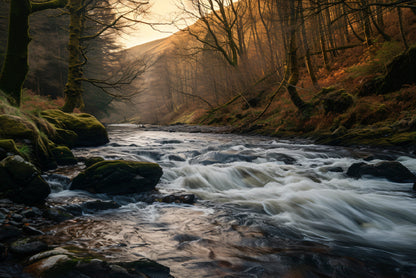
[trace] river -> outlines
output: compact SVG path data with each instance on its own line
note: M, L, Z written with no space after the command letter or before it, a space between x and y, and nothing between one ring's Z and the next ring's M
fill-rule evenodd
M204 133L173 132L142 128L135 125L110 125L109 129L110 143L102 147L74 149L76 156L100 156L106 159L119 159L156 162L160 164L164 173L157 188L163 194L186 193L195 194L198 199L194 205L155 202L150 204L141 201L140 196L117 196L95 195L80 191L70 191L56 185L48 201L56 206L96 199L111 199L121 204L121 208L81 216L48 229L48 233L54 241L91 249L105 256L110 260L132 260L147 257L169 267L174 277L416 277L416 199L411 184L401 184L371 177L356 180L345 176L345 172L352 163L372 159L371 164L388 158L398 161L416 173L416 158L405 153L379 150L346 148L315 145L307 141L294 142L267 137ZM79 171L79 167L59 168L58 173L73 176Z

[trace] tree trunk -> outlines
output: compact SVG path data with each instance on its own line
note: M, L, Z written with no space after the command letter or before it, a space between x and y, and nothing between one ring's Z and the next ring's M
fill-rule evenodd
M405 49L409 49L409 46L407 42L405 33L403 23L401 8L399 7L397 7L397 10L399 25L401 37L403 44L405 47Z
M82 95L82 84L81 79L83 75L82 68L83 63L82 60L82 51L80 41L83 28L83 12L84 14L83 0L70 0L69 9L70 14L69 39L68 48L69 52L68 71L68 77L64 92L65 96L65 103L62 109L65 112L71 113L76 108L83 109L84 105Z
M8 97L11 104L18 107L21 102L21 95L22 87L28 72L28 46L30 41L29 32L29 25L28 21L31 10L31 4L29 0L12 0L10 4L9 29L8 34L8 40L6 54L2 69L0 76L0 88Z
M312 82L315 87L317 86L317 80L312 64L309 44L307 39L305 23L304 16L303 11L304 13L302 2L302 0L298 0L298 5L300 18L301 24L302 39L305 50L305 64Z
M289 29L290 27L289 42L289 47L288 60L289 58L288 64L290 77L289 77L287 89L290 96L292 103L297 107L300 112L304 113L306 106L305 102L299 96L297 91L296 86L299 80L299 73L297 52L296 31L296 12L295 5L294 1L290 1Z
M29 69L28 66L28 46L30 42L29 29L29 17L32 13L43 10L53 8L64 7L66 3L65 0L52 0L48 2L38 3L32 3L28 0L12 0L10 3L8 39L4 63L0 75L0 88L7 96L11 104L15 106L20 106L21 102L21 91Z

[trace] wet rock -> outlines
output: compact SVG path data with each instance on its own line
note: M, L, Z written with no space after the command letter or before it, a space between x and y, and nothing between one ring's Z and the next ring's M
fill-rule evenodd
M81 206L77 204L71 204L62 207L65 211L73 215L74 216L81 216L83 214L83 210Z
M25 234L30 235L43 235L45 234L41 231L33 227L24 225L22 229Z
M178 155L170 155L169 154L168 159L172 161L176 161L183 162L187 160L183 157Z
M37 277L82 277L80 276L70 276L66 274L70 273L75 264L67 255L60 254L45 258L26 267L25 272L29 273Z
M95 201L90 201L82 204L81 207L86 213L90 213L98 211L106 210L111 209L115 209L121 207L120 205L113 201L108 200L108 201L97 200Z
M329 172L333 172L342 173L344 171L343 168L339 167L331 167L327 168L328 173Z
M179 203L190 204L194 204L196 200L196 196L193 194L185 194L183 195L169 195L162 198L161 201L167 203Z
M58 165L73 165L77 163L77 159L76 159L71 151L68 147L64 146L59 146L51 148L51 151Z
M104 158L100 157L88 157L90 158L86 158L85 163L85 165L87 168L91 166L96 163L103 161L104 161Z
M42 215L42 211L39 209L35 207L31 207L33 208L27 209L21 212L22 216L24 216L26 218L30 218L38 216L41 216Z
M40 173L33 164L24 160L21 156L15 155L17 156L10 156L4 159L0 163L0 194L10 199L15 202L27 204L29 205L42 204L50 193L50 189L48 184L43 179L40 175Z
M22 233L22 231L16 227L14 226L8 225L4 225L0 227L0 241L2 241L13 238L19 237Z
M286 154L278 153L270 153L266 156L273 158L277 161L280 161L287 165L293 165L297 163L297 160L294 158Z
M24 239L13 242L10 247L10 252L20 256L27 256L31 255L47 250L48 247L46 243L42 241L37 241L39 240L32 241L29 239Z
M346 174L350 177L356 178L360 178L365 175L368 175L376 177L385 178L391 181L401 183L408 183L416 181L416 176L411 172L404 166L400 162L390 161L385 161L375 164L368 164L363 162L359 163L355 163L349 167Z
M0 244L0 261L4 260L7 256L7 249L5 245L1 243Z
M11 216L11 217L14 221L21 222L22 222L22 221L24 217L22 215L18 214L16 214L16 213Z
M115 195L119 195L135 193L140 193L153 190L158 182L163 173L161 168L158 164L154 163L130 161L115 160L113 161L103 161L95 164L83 171L74 179L70 188L71 190L75 190L79 189L88 191L94 193L105 193Z
M73 215L69 213L62 208L48 208L43 214L43 216L53 221L60 222L68 220L74 217L73 216Z
M72 144L75 146L96 146L105 144L109 142L107 132L104 126L93 116L89 114L83 113L65 113L60 110L56 109L46 110L41 112L41 116L46 119L49 123L53 124L57 128L68 130L74 132L77 136L76 141ZM65 145L65 142L57 142L61 143Z
M81 250L77 247L77 252L71 252L63 248L57 248L33 256L28 260L28 264L25 268L25 271L37 277L73 277L108 278L112 278L116 277L121 278L125 277L128 278L158 277L162 278L164 277L168 278L172 277L168 268L148 259L144 259L132 262L112 262L111 264L104 260L100 259L94 254L85 250Z

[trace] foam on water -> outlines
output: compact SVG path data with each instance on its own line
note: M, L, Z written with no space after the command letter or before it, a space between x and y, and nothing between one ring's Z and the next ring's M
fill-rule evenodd
M383 154L395 158L412 171L416 173L416 159L405 155L380 151L360 150L313 145L308 142L293 143L289 141L272 140L268 138L231 135L207 134L173 133L154 131L143 131L134 126L117 125L110 128L111 141L118 143L96 148L80 149L75 151L78 156L102 156L108 159L122 159L143 160L157 162L162 166L164 173L158 187L161 192L183 192L196 194L200 200L207 201L211 204L245 209L265 219L277 227L286 227L297 232L306 239L326 243L332 243L350 247L374 249L402 256L414 256L416 252L416 203L411 184L401 184L368 176L358 180L346 177L345 173L349 166L356 162L363 162L366 156ZM153 205L146 208L139 206L143 213L153 219L159 217L158 211L163 208ZM137 210L134 204L127 204L120 209L125 212ZM371 163L382 161L376 157Z

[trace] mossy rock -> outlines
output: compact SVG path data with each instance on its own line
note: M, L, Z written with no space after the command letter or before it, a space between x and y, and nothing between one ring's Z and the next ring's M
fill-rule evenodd
M36 126L30 119L23 117L8 115L0 115L0 138L7 139L12 139L16 141L26 142L24 143L30 146L31 152L29 156L30 160L37 166L45 170L56 168L56 164L53 159L52 155L50 151L47 143L48 139L46 135L41 133Z
M21 155L23 158L23 156L19 151L13 139L0 139L0 160L1 160L10 155Z
M49 185L43 180L38 169L31 163L24 160L21 156L15 155L17 156L9 156L0 162L0 196L11 199L12 201L29 205L42 204L46 198L50 193Z
M54 137L50 138L57 144L60 145L64 145L70 148L77 146L78 139L78 135L73 131L60 128L56 128L56 132Z
M53 147L51 150L54 157L58 165L72 165L77 163L77 159L74 156L72 152L68 147L64 146L56 146L58 147Z
M85 165L87 168L95 164L96 163L103 161L104 161L104 158L100 157L90 157L85 160Z
M38 136L39 132L37 130L36 126L28 120L18 116L8 115L0 115L0 138L7 139L33 139Z
M75 190L79 189L88 191L94 193L105 193L113 195L118 195L136 193L140 193L153 190L159 181L163 173L161 167L155 163L130 161L115 160L113 161L104 161L96 163L79 174L73 181L70 189Z
M336 90L338 91L334 91L327 94L322 98L322 102L325 112L328 113L332 112L333 113L342 113L344 112L353 105L354 101L352 96L343 90Z
M394 58L392 62L387 65L387 73L378 89L378 94L384 94L396 91L400 89L403 85L408 84L412 84L416 83L416 46L410 48L401 54Z
M41 112L41 116L49 122L55 125L56 128L67 130L74 132L77 136L74 146L95 146L104 144L109 142L107 132L104 126L93 116L89 114L83 113L78 114L74 113L66 113L60 110L54 109L52 110L46 110ZM62 130L60 136L62 136L63 134Z

